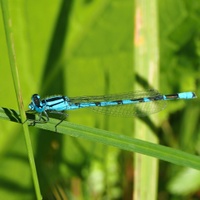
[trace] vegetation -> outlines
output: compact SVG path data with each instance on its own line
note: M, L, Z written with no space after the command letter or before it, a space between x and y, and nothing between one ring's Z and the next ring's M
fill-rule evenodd
M35 1L7 1L1 0L2 15L0 23L1 42L0 71L1 76L0 125L0 197L6 199L40 199L40 194L46 199L133 199L134 189L138 187L145 188L147 193L151 190L144 182L140 183L134 182L135 173L136 169L133 152L142 154L159 159L159 168L155 168L153 172L157 178L157 198L162 200L169 199L198 199L200 188L200 162L199 113L200 109L198 100L182 101L172 101L163 112L154 115L153 119L148 117L140 119L143 125L150 128L160 144L154 144L141 138L135 140L135 135L143 134L141 129L135 129L135 118L121 118L101 115L85 110L74 111L68 112L67 120L58 126L58 132L53 131L57 120L52 118L49 123L27 128L28 123L14 123L10 121L25 122L24 109L27 110L31 95L38 92L42 97L57 94L70 96L97 95L127 92L132 91L138 83L144 88L152 86L148 79L149 67L143 68L143 73L147 74L147 78L142 78L138 73L134 53L136 48L133 44L134 30L134 4L132 0L119 1L103 0L62 1L44 0L36 4ZM158 45L148 47L153 50L156 46L160 58L158 87L161 92L166 94L184 91L193 91L199 94L199 66L200 46L199 15L200 3L196 1L168 1L158 1L158 23L155 28L158 33ZM141 169L146 179L150 178L149 173L144 173L146 169ZM11 59L13 55L9 52L14 52L16 60ZM9 16L9 20L5 21L5 16ZM8 22L12 22L11 30ZM10 42L5 38L13 38ZM156 188L156 184L151 186ZM35 165L33 159L34 153Z

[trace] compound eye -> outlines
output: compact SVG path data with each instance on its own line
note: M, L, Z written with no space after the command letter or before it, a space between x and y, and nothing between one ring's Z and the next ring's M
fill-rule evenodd
M42 106L40 104L41 100L40 102L40 96L38 94L35 94L32 96L32 100L37 107L38 107Z

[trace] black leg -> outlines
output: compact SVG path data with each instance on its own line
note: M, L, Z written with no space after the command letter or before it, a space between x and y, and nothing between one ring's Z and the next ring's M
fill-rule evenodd
M46 118L42 116L42 113L39 114L39 119L37 120L31 120L27 119L26 121L30 121L32 122L28 125L31 126L35 126L36 123L46 123L50 120L49 119L48 115L45 110L44 113L46 117Z
M60 122L58 122L55 126L55 132L57 132L57 126L60 124L67 118L68 114L61 112L55 111L51 111L48 113L56 114L62 116L60 118Z

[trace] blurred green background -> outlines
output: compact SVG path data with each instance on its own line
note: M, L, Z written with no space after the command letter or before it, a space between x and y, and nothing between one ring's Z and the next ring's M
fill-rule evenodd
M14 30L14 36L16 53L24 103L27 109L32 93L38 93L43 97L56 94L61 94L70 96L93 95L128 92L133 90L135 79L133 54L134 8L134 2L130 0L74 0L46 0L40 1L10 0L9 2ZM134 185L133 180L134 174L132 153L125 152L116 148L50 132L41 131L31 127L31 135L41 190L44 199L132 199ZM199 58L200 54L200 2L185 0L167 0L158 2L158 8L160 55L160 92L165 93L174 93L184 91L194 91L199 95L200 62ZM0 199L35 199L35 197L25 143L21 125L0 120ZM180 101L171 103L166 110L159 114L161 120L158 135L161 144L186 151L192 154L200 155L199 116L199 106L198 101ZM160 161L158 188L158 199L200 199L200 172ZM75 123L108 130L133 136L133 119L104 116L85 110L70 112L67 120ZM9 108L18 109L9 63L2 16L0 16L0 43L1 49L0 57L1 91L0 106Z

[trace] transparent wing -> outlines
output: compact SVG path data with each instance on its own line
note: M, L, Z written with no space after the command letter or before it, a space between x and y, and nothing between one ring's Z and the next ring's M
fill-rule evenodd
M89 104L103 102L117 101L124 100L133 100L137 101L138 99L145 98L151 98L150 102L143 102L141 101L134 104L124 104L120 105L104 106L98 106L88 107L94 111L105 114L110 115L127 117L138 116L144 116L158 112L162 110L166 107L166 101L162 100L154 100L154 97L162 96L158 91L151 89L150 90L133 92L120 94L108 95L96 96L92 96L78 97L70 98L70 102L75 103L87 103Z

